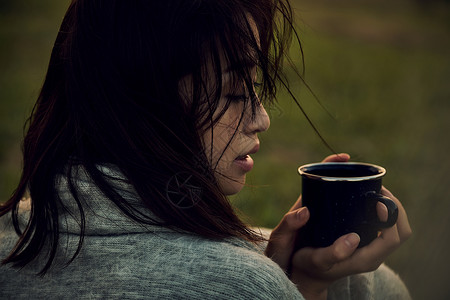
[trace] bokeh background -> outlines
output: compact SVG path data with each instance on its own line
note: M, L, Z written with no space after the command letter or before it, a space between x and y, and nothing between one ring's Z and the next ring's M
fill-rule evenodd
M305 79L323 106L319 103L302 83L294 79L291 84L301 103L326 140L336 152L348 152L354 161L372 162L387 167L388 173L383 182L404 204L415 234L386 261L399 273L408 286L414 299L450 299L450 286L448 279L450 264L450 199L448 190L450 181L450 3L445 1L391 0L294 0L294 6L306 64ZM69 0L0 0L0 201L6 200L12 192L20 174L21 160L20 143L23 136L23 125L42 86L51 50L58 29ZM296 172L298 165L321 160L332 152L321 141L294 103L281 91L278 105L270 110L272 125L268 132L261 134L261 151L254 155L255 167L248 177L248 184L240 194L232 198L234 204L252 225L274 227L301 193L300 179ZM294 45L292 51L295 61L300 64L298 46Z

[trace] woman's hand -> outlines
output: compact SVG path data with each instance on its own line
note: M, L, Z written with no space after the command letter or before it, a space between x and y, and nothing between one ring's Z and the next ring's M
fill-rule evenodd
M383 229L378 238L365 247L356 250L359 243L359 236L354 233L347 234L336 240L331 246L324 248L303 248L294 253L295 238L299 229L308 221L309 213L307 207L301 207L301 197L283 218L279 225L272 232L266 251L266 255L274 260L286 271L291 271L291 280L296 283L303 296L308 299L326 299L328 286L336 280L354 274L372 271L376 270L386 258L390 254L397 248L411 235L411 231L405 210L401 204L384 186L381 193L391 199L397 204L399 211L397 223L392 227ZM344 162L350 159L346 153L327 157L324 162ZM377 207L379 218L384 221L387 217L387 208L380 202Z
M296 236L297 236L299 229L305 225L309 218L309 212L306 206L302 208L301 195L289 211L283 218L279 224L272 232L270 236L268 245L266 249L265 254L280 265L281 268L287 272L291 268ZM326 162L347 162L350 158L349 154L341 153L343 154L329 156L322 161Z
M304 296L309 299L326 299L327 291L328 286L336 280L354 274L368 272L376 270L391 253L401 245L404 241L408 239L412 232L404 209L400 202L389 191L383 187L381 193L391 199L397 204L399 211L397 223L393 226L382 230L379 236L367 246L357 249L359 238L357 234L351 233L343 236L336 240L331 246L324 248L305 248L301 249L294 254L292 258L292 271L291 280L296 283ZM377 207L379 218L382 220L387 218L387 210L385 206L380 203Z

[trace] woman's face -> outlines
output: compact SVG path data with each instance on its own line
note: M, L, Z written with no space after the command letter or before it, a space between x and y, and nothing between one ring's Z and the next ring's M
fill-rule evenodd
M213 114L214 125L204 130L201 137L207 158L214 171L217 182L225 195L237 194L244 187L246 175L253 167L253 161L250 155L258 151L260 145L257 133L265 131L269 128L270 122L267 112L257 98L254 87L257 74L256 65L247 65L245 73L251 76L253 83L253 93L249 92L244 82L236 82L234 71L227 68L228 64L224 54L220 53L220 63L223 68L222 73L222 85L219 89L221 93L218 105ZM180 83L180 93L186 97L192 96L192 78L187 75ZM205 76L209 78L215 78L213 63L207 63ZM207 81L205 94L213 95L217 89L214 83ZM249 17L249 23L257 43L259 44L258 31L253 20ZM258 102L253 112L249 94L254 94L256 98L252 101Z
M260 144L257 133L267 130L270 124L270 120L263 106L259 104L253 117L250 101L244 103L243 99L248 96L248 92L243 89L233 89L230 80L230 76L224 75L222 94L219 106L215 114L219 113L225 104L231 100L231 104L213 127L208 129L203 136L203 142L205 146L205 152L215 171L215 176L224 194L229 195L238 193L242 188L245 183L246 175L253 167L253 161L250 154L256 153L259 149ZM256 76L256 66L253 71Z

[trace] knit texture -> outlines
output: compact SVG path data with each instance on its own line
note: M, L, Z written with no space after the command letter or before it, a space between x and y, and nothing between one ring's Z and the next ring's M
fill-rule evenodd
M86 234L82 250L75 260L67 266L63 264L71 257L78 241L79 217L76 212L74 201L68 190L67 183L63 177L59 182L60 194L68 211L60 217L62 234L61 245L57 255L56 263L44 277L37 277L36 273L42 268L45 259L40 257L32 264L20 270L5 266L0 266L0 299L186 299L304 299L296 287L277 264L263 255L264 245L258 246L239 239L212 240L186 233L175 232L166 228L155 226L143 226L132 221L120 212L93 184L82 170L77 176L77 187L90 204L86 210ZM407 299L407 291L402 282L387 268L383 267L382 271L345 278L333 286L334 291L330 291L330 299ZM4 258L14 246L18 238L10 223L10 216L0 217L0 257ZM120 174L110 168L104 168L103 172L116 176L117 189L131 201L139 203L139 199L131 187L127 186ZM21 217L25 225L29 211L29 202L23 201L21 205ZM352 291L358 291L364 298L352 297ZM394 298L387 297L395 291L400 297ZM378 297L372 296L379 293Z

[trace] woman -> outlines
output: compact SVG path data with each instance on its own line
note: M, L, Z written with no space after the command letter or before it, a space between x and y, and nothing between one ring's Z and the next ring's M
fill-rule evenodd
M273 232L266 248L263 237L249 228L235 214L226 196L239 192L245 183L245 174L254 166L250 155L259 149L258 133L269 129L269 119L263 105L270 105L275 95L277 83L288 86L281 71L282 63L293 29L290 5L285 1L203 0L130 1L126 0L73 0L66 14L52 52L47 76L31 117L24 143L24 164L21 180L12 198L1 207L0 257L5 257L0 274L0 296L19 298L100 298L304 299L322 299L360 294L384 298L391 293L404 297L408 296L402 282L385 266L370 275L351 275L375 270L387 256L409 236L410 231L406 215L399 202L400 214L397 225L383 231L378 239L357 252L358 236L354 234L343 236L328 248L293 250L295 234L308 220L308 212L298 201ZM346 161L350 157L343 155L328 157L328 161ZM20 201L29 194L31 200Z

